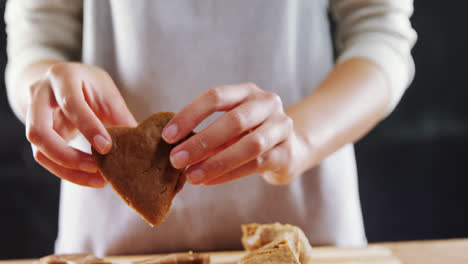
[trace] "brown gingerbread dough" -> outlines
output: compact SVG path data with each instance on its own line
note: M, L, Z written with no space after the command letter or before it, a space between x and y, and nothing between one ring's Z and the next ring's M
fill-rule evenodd
M184 170L178 170L172 167L169 160L169 154L173 146L165 142L161 136L162 130L175 114L171 112L160 112L152 115L136 127L110 127L106 129L111 136L113 145L111 151L105 155L101 155L94 148L92 151L94 158L97 163L100 172L122 199L144 219L153 226L161 224L168 214L171 208L172 201L177 193L181 190L186 180Z
M275 264L282 264L286 263L291 264L300 264L299 260L289 240L276 240L260 248L250 252L239 261L239 264L258 264L262 263Z
M261 262L254 262L252 261L258 258L254 255L265 255L265 252L270 252L270 256L274 259L282 257L289 257L291 253L295 256L300 263L307 264L311 262L311 258L312 248L307 238L303 232L299 227L287 224L274 223L272 224L254 224L242 225L242 229L243 235L241 241L244 247L249 253L245 258L250 259L248 263L263 263ZM271 258L270 261L274 261Z
M176 253L170 254L163 256L152 258L131 263L133 264L210 264L210 259L209 255L205 254L197 253L190 252L184 253Z

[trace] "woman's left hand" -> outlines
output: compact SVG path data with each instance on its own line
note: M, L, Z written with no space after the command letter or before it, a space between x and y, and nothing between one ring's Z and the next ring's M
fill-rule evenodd
M202 121L215 112L221 111L225 112L221 117L200 132L175 147L172 151L170 157L172 165L176 168L183 168L188 166L187 173L188 180L193 184L213 185L226 182L255 173L260 173L267 182L277 185L290 183L304 171L310 155L310 149L303 138L294 131L293 121L284 111L280 97L276 94L259 89L255 84L248 83L236 85L222 86L208 89L184 108L168 123L163 131L163 137L166 142L173 144L184 138Z

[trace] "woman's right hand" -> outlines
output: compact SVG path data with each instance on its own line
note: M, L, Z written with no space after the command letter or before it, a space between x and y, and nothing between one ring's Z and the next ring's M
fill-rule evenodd
M97 170L97 166L91 155L69 146L68 142L80 131L96 150L102 154L109 152L112 146L111 139L103 124L135 126L137 123L127 107L115 84L107 72L97 67L78 63L59 63L51 66L43 78L30 85L30 100L27 106L26 121L26 135L32 147L35 160L52 173L63 179L80 185L98 188L103 187L107 184Z

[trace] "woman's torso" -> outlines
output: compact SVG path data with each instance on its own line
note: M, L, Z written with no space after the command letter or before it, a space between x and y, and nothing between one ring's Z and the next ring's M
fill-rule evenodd
M326 1L254 1L250 0L230 1L190 1L186 0L168 1L84 1L83 62L103 67L111 74L135 117L140 121L153 112L179 110L206 89L213 86L251 81L263 89L278 93L286 106L296 102L312 91L331 69L333 64L332 45L329 30ZM92 252L98 255L161 252L180 250L215 250L240 248L240 224L252 222L270 222L277 221L299 225L307 234L312 244L324 244L357 245L365 243L357 186L357 179L353 148L347 145L287 187L276 187L266 184L257 174L216 187L203 187L187 184L174 201L171 213L162 225L152 228L122 202L110 187L100 190L79 187L66 182L62 183L60 211L59 234L56 244L56 252Z

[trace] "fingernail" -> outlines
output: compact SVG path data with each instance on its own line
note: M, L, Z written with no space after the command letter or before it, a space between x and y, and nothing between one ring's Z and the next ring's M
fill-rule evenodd
M100 135L95 135L93 139L94 144L99 152L102 154L106 152L110 144L110 143L107 139Z
M97 176L89 179L88 184L90 187L99 188L103 188L105 186L106 182L102 177L97 177Z
M97 166L95 162L91 161L83 161L85 162L81 162L79 165L80 170L93 173L97 171Z
M188 172L187 177L188 181L193 184L196 184L200 182L204 179L205 175L204 171L201 169L196 169L192 171L190 171Z
M164 140L169 141L173 141L176 137L178 132L178 128L176 124L172 124L165 128L162 134Z
M183 150L181 150L170 156L171 164L176 168L182 168L186 166L189 158L189 154L187 151Z

